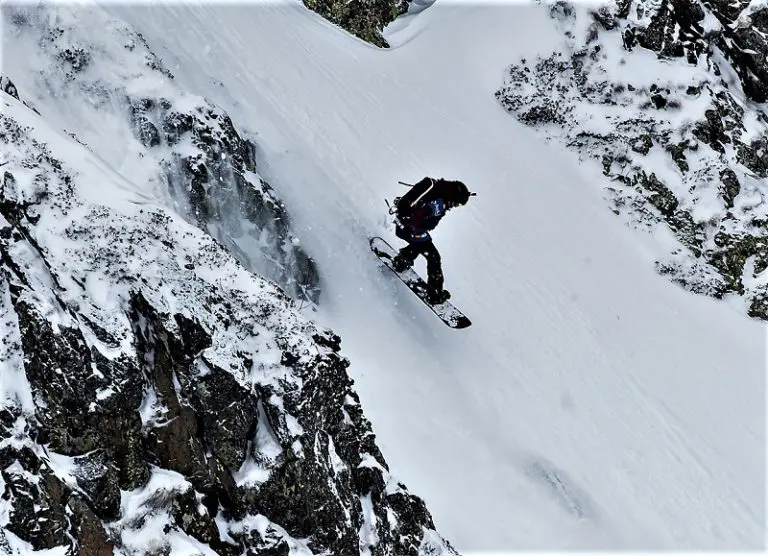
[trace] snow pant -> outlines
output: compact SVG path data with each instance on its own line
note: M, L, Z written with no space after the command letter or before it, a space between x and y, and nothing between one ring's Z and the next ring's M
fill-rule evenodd
M419 255L425 256L427 264L427 281L430 287L439 292L443 290L444 278L441 266L441 257L429 234L425 234L427 239L419 241L413 241L413 236L409 234L407 230L400 229L395 232L397 236L409 242L409 245L399 250L397 257L405 261L412 266Z

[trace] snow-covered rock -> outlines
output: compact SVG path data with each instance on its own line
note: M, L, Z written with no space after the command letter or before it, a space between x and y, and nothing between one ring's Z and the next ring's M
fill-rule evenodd
M450 554L455 552L437 535L425 504L392 478L346 372L348 362L340 353L340 338L301 317L295 302L273 283L252 274L210 236L152 200L77 141L58 130L10 94L1 93L0 138L3 156L0 208L0 425L3 431L0 443L0 551L11 553L49 549L54 553L105 554L368 554L385 555Z
M319 278L315 264L305 252L291 228L291 219L285 206L268 183L259 175L255 132L238 128L226 113L204 98L187 92L176 85L172 73L148 47L142 36L95 6L18 5L3 7L5 48L16 55L6 57L3 73L15 83L12 89L53 123L99 154L113 168L174 207L183 217L209 232L249 269L277 282L290 296L316 302L319 294ZM105 33L89 33L87 29L101 29Z
M616 2L598 9L577 7L565 2L555 2L550 9L564 36L564 45L550 56L521 60L509 68L504 84L495 94L503 106L522 122L540 130L549 140L573 150L588 167L601 167L606 194L615 213L622 215L631 225L647 229L659 238L658 270L690 290L720 298L727 295L743 296L749 315L768 319L768 289L765 277L768 264L768 141L768 117L762 104L768 73L764 55L768 46L758 24L746 27L738 22L764 13L758 5L735 11L733 4L666 1L660 2Z
M397 17L407 11L411 0L302 0L305 6L354 35L377 46L388 47L388 43L382 34L382 30Z

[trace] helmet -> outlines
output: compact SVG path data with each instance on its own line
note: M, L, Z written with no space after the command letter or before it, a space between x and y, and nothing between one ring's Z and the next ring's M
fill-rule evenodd
M462 206L466 204L471 196L475 196L475 193L470 193L466 185L460 181L447 181L446 183L449 187L447 188L449 193L446 200L455 206Z

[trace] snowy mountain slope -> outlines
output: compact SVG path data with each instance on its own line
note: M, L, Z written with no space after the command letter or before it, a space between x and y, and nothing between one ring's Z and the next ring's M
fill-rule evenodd
M156 202L97 156L7 93L0 93L0 139L3 154L0 193L0 414L0 551L9 555L30 553L104 555L191 554L308 556L313 554L434 555L454 553L438 535L424 504L390 476L346 371L348 363L339 352L339 337L303 318L287 295L274 284L250 273L210 237Z
M613 4L596 13L560 2L551 11L565 37L558 49L547 55L514 63L497 95L502 105L524 123L541 130L548 140L574 149L596 183L603 183L614 211L636 227L644 227L660 239L657 269L689 290L718 297L731 296L751 316L768 319L768 272L768 189L765 185L768 120L764 106L751 100L748 94L756 95L756 82L749 76L740 81L745 66L728 61L743 58L746 48L731 44L722 5L705 6L694 3L690 13L659 6L652 10L642 2Z
M320 282L315 267L303 251L291 227L290 218L273 189L259 176L255 132L237 127L227 114L203 97L188 94L177 86L172 74L148 48L141 35L97 8L41 5L4 5L4 47L11 55L4 57L3 71L12 78L22 97L56 126L70 134L100 156L110 166L160 202L171 205L189 221L212 234L248 268L280 284L290 296L315 301Z
M241 6L110 7L142 33L187 89L212 97L244 124L259 129L265 151L263 173L286 201L304 245L326 278L319 317L343 336L353 376L393 473L423 494L438 527L461 551L519 548L758 548L765 541L765 328L745 318L739 308L687 293L654 273L655 242L624 229L606 208L598 187L585 183L572 157L543 144L535 134L505 115L494 97L512 60L551 52L564 38L545 6L508 7L435 5L393 28L387 39L395 48L385 52L351 38L296 2ZM463 179L479 194L467 208L450 215L435 236L443 255L447 286L475 324L460 334L447 329L377 264L367 251L367 235L390 234L383 201L403 192L396 180L414 181L427 174Z

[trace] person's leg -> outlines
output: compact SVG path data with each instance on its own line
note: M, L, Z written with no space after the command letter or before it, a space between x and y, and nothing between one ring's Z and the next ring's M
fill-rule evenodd
M400 250L393 260L393 267L398 272L400 272L414 265L415 260L421 252L421 246L417 243L410 243L401 249Z
M432 240L422 245L420 251L426 259L427 263L427 281L429 286L439 293L443 291L444 277L441 266L441 257Z
M431 238L427 232L421 232L400 226L396 226L396 236L407 242L408 245L400 249L398 253L393 260L393 267L397 272L401 272L406 269L412 267L415 262L415 260L422 251L423 245L425 241L431 242Z

